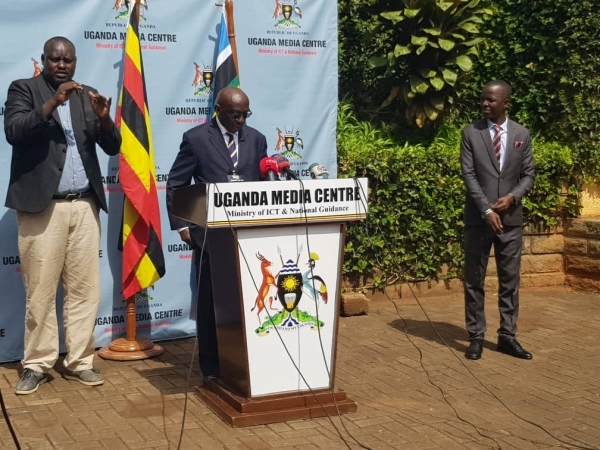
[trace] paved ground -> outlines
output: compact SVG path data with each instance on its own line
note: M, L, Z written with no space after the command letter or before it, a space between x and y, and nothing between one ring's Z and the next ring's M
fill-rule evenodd
M327 418L231 430L192 395L188 396L186 422L181 449L330 449L347 448L337 429L352 448L360 448L347 432L368 449L530 449L575 448L557 441L539 427L543 427L558 438L585 448L600 448L600 295L553 290L523 292L519 334L522 345L534 354L534 361L522 361L494 352L495 336L489 332L481 361L465 361L461 355L465 348L461 298L454 296L419 300L448 347L441 342L415 300L396 300L400 316L390 301L374 301L369 316L341 318L337 384L358 402L358 413L343 416L344 429L339 418L333 418L334 427ZM176 449L181 429L187 368L194 340L164 342L165 354L157 359L130 363L98 361L106 385L92 388L64 380L58 374L31 396L16 396L13 392L18 376L18 364L0 364L0 386L23 449ZM14 449L7 426L0 419L0 449ZM493 331L498 318L492 301L488 303L488 322ZM198 371L192 373L191 386L201 383Z

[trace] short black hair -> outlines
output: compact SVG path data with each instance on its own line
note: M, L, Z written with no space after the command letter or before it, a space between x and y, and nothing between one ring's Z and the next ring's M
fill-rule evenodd
M511 86L506 82L502 80L494 80L487 83L484 88L493 87L500 87L506 94L506 98L509 99L511 98L512 90Z

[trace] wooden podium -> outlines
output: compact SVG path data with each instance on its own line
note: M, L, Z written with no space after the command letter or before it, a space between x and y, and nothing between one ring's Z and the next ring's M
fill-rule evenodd
M226 422L235 427L242 427L356 411L357 404L334 386L341 280L346 221L365 219L367 212L367 179L345 179L199 184L173 191L171 214L190 222L207 227L211 266L221 378L208 380L196 388L196 395Z

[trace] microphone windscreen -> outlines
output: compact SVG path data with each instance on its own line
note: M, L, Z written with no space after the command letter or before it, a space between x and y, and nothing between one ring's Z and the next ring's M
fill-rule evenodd
M278 154L274 154L270 156L276 163L278 167L280 172L286 170L284 169L290 168L290 163L288 159L282 155Z
M326 168L318 163L314 163L309 166L309 168L310 174L312 179L322 178L324 179L328 179L329 177L329 173Z
M259 166L260 174L262 178L267 178L269 171L276 173L278 172L278 165L276 161L272 158L268 157L265 157L260 161Z

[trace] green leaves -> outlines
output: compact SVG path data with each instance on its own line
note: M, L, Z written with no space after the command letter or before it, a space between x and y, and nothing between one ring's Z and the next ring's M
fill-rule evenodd
M472 60L466 55L461 55L456 58L456 63L464 72L468 72L472 70L473 66Z
M465 86L467 78L466 74L473 70L473 62L479 57L479 47L484 41L477 26L489 19L488 11L478 7L479 0L456 0L452 1L436 0L404 0L404 10L385 10L374 16L374 33L387 36L387 65L382 58L370 58L369 63L370 67L382 69L379 76L382 80L389 79L393 86L403 85L403 94L405 114L408 119L420 127L429 122L439 121L447 112L459 90ZM369 2L370 8L377 9L379 4L384 6L395 2ZM442 96L443 101L431 102L430 97L435 94ZM390 102L386 101L379 107L390 107ZM442 105L442 110L435 107L431 104Z

